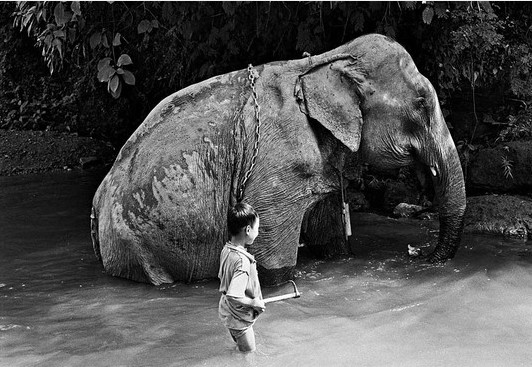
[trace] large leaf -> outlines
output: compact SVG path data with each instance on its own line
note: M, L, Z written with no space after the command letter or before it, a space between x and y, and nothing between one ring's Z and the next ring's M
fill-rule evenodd
M69 19L65 19L65 10L63 5L61 2L57 2L57 3L54 9L54 15L55 21L58 26L61 26L65 24L69 21Z
M80 1L72 1L71 5L71 9L75 15L81 15L80 5Z
M115 76L116 71L113 67L109 66L106 66L100 70L99 69L98 76L97 76L99 81L102 82L110 82L108 81L112 78L111 77Z
M89 40L89 42L91 49L95 49L101 42L101 34L100 32L96 32L92 34Z
M52 43L53 37L51 34L50 34L46 35L46 36L44 40L44 42L47 47L50 47Z
M132 64L132 61L129 55L125 54L121 54L117 62L117 66L119 66L119 67Z
M432 7L433 6L427 6L423 11L422 16L424 23L429 24L431 24L433 16L434 16L434 11Z
M122 83L119 82L118 85L117 89L115 91L111 91L111 95L116 99L120 97L122 89Z
M52 42L52 46L56 48L58 51L60 55L60 58L63 59L63 54L62 49L63 51L63 46L61 40L58 38L54 38L54 39Z
M149 33L152 29L152 23L148 20L144 19L139 23L137 28L138 34L146 33L147 32Z
M122 76L124 80L125 83L129 85L135 85L136 82L135 77L130 71L126 70L124 70L124 72Z
M121 43L121 35L120 33L116 33L115 37L114 37L112 45L115 46L119 46Z
M111 58L110 57L106 57L102 59L98 62L98 71L102 70L105 67L110 65Z
M111 79L108 84L108 90L113 93L117 91L118 87L120 84L120 80L118 76L119 75L114 75Z
M102 44L105 48L109 48L109 46L108 39L106 34L102 34Z

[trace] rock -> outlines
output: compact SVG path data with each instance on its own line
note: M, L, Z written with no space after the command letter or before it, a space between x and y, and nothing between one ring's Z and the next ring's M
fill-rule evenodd
M101 162L99 158L92 156L90 157L82 157L79 159L80 165L82 169L86 169L99 165Z
M467 184L469 189L478 192L487 191L496 193L517 192L523 192L532 190L532 153L532 141L522 141L518 142L511 142L505 143L493 148L480 149L470 162L467 176L468 180Z
M528 198L515 196L503 195L485 195L483 196L468 197L467 202L467 207L464 220L464 229L471 232L503 235L507 237L525 239L532 239L532 200Z
M424 208L420 206L412 204L404 203L400 203L394 208L393 212L394 216L406 218L407 217L411 217L417 212L418 212Z

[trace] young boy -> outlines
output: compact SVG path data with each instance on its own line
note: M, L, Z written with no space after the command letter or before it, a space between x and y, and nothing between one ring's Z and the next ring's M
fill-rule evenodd
M220 285L219 291L222 293L219 304L219 317L227 328L241 352L255 351L255 335L252 327L258 315L265 310L254 257L246 251L245 246L253 243L258 234L259 224L259 216L250 205L245 203L238 203L228 211L227 225L231 239L223 248L220 257L220 267L219 271Z

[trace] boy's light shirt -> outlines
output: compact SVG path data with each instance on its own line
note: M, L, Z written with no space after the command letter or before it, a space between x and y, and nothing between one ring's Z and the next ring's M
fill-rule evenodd
M243 248L227 243L221 253L219 277L220 277L220 292L222 292L219 307L219 311L220 317L227 327L233 329L244 329L252 325L258 316L252 307L238 305L234 305L226 296L231 296L236 298L245 297L251 298L262 297L256 266L256 262L253 256ZM235 255L239 256L236 259Z

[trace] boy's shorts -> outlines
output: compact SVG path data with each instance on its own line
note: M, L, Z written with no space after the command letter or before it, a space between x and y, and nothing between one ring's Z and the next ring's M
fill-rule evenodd
M237 342L237 339L241 337L248 332L253 332L253 330L252 326L248 326L250 327L240 330L228 328L230 329L228 329L234 341Z

